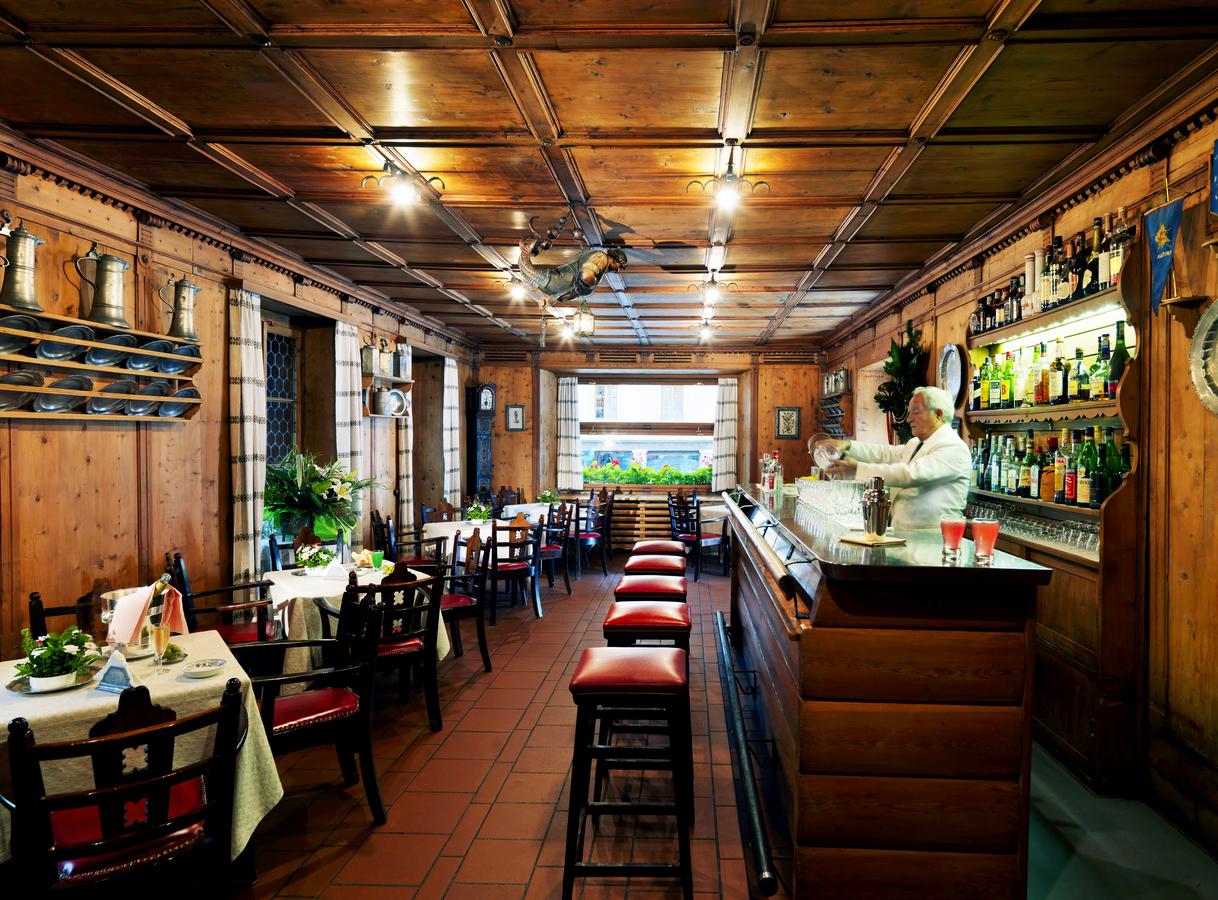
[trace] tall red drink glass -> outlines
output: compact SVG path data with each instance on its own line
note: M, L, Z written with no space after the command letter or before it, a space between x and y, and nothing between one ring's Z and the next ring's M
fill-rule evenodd
M941 528L943 543L942 555L945 561L954 562L958 561L960 548L964 533L966 521L961 517L946 517L941 519Z
M995 519L973 519L972 524L972 534L975 547L974 559L977 564L987 565L992 562L997 538L999 533L999 522Z

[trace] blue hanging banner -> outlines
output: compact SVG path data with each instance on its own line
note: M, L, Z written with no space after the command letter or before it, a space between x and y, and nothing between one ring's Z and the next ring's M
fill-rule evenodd
M1145 216L1145 226L1149 241L1151 269L1151 288L1150 299L1152 310L1156 315L1170 276L1173 257L1183 210L1183 198L1149 211Z
M1210 193L1209 210L1213 215L1218 215L1218 140L1215 140L1211 161L1210 178Z

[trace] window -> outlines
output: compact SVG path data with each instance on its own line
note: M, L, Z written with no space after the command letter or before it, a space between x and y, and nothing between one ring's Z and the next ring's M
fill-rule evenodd
M267 323L264 342L265 356L267 404L267 458L269 463L278 463L299 440L300 403L299 396L300 337L298 332L288 327Z
M713 425L717 392L716 385L680 384L632 384L581 384L579 388L581 428L581 456L584 466L615 466L624 471L633 465L652 470L668 466L686 474L709 466L713 451Z

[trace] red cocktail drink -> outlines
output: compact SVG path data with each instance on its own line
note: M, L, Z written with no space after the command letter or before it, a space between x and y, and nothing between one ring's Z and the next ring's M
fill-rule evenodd
M972 534L975 547L975 553L974 558L977 563L987 565L992 561L996 542L999 532L999 522L995 519L973 519L972 524Z
M941 519L941 529L943 541L943 558L948 561L953 562L957 561L959 557L959 552L965 529L965 519L961 518L948 517Z

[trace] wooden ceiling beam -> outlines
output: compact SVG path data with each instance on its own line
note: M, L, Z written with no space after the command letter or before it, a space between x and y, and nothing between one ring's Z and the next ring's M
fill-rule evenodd
M846 217L830 245L823 249L796 289L770 321L758 339L758 344L765 344L774 335L799 304L805 294L821 277L911 168L925 147L946 124L1004 49L1007 39L1031 17L1042 0L1000 0L989 16L982 36L977 42L962 49L913 120L908 143L892 151L879 169L864 195L864 201Z

